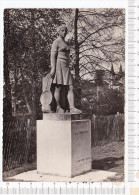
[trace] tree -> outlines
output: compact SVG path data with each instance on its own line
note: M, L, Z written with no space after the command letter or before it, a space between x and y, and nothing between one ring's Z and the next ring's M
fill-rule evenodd
M124 9L6 9L5 13L9 14L7 18L5 14L5 24L7 25L5 35L5 44L7 44L5 52L5 59L8 61L5 64L5 72L8 70L6 74L7 78L5 77L7 91L9 91L8 82L11 86L12 94L14 98L15 111L16 113L16 103L20 101L24 103L29 113L37 113L41 91L41 81L43 73L49 70L50 64L50 49L52 42L56 37L56 27L61 21L65 21L68 27L69 32L67 37L69 42L71 45L71 60L70 64L74 69L75 92L76 102L80 108L81 100L84 94L81 90L84 86L82 81L87 80L91 82L95 79L96 70L106 70L110 72L110 68L111 64L124 64ZM103 78L102 79L98 82L104 83Z
M4 116L7 115L12 115L12 108L11 93L11 89L9 73L9 62L8 55L9 39L8 35L9 33L9 14L7 10L5 10L4 13L5 17L4 28L4 97L3 101L4 105L3 104L4 112Z
M12 94L15 98L15 112L16 110L16 99L19 100L23 99L24 103L25 103L29 113L34 115L37 111L39 102L41 91L41 83L42 75L44 72L49 70L50 63L49 59L50 55L50 46L52 42L52 38L56 36L55 31L55 27L58 21L57 19L60 14L60 10L46 9L10 9L5 11L9 14L9 18L4 20L9 22L9 30L7 34L9 40L5 40L8 45L8 64L7 64L10 74L8 77L11 83L12 87ZM17 87L21 88L23 90L18 90ZM5 80L8 81L8 79Z
M106 63L107 63L107 70L111 65L111 63L115 63L117 62L124 61L124 14L123 9L83 9L79 10L78 11L78 36L79 54L79 58L78 56L80 67L80 74L83 79L86 73L86 75L92 73L88 71L93 71L93 70L97 68L95 67L104 68ZM76 40L75 43L76 45Z
M97 75L97 69L102 70L106 70L110 72L110 74L114 74L114 68L112 73L110 68L112 64L124 63L124 47L125 39L124 35L125 21L125 15L123 9L74 9L75 15L73 18L73 23L70 24L74 26L73 30L74 36L74 47L72 57L75 70L75 76L76 90L81 95L80 87L81 79L86 79L92 81L95 72ZM78 103L81 97L80 95L78 97ZM113 64L112 66L113 69ZM101 78L97 79L98 80Z

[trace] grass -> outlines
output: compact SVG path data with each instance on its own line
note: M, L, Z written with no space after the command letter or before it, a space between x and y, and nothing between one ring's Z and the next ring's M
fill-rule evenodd
M109 181L110 182L120 182L124 181L124 142L114 142L101 146L93 147L92 150L92 169L103 170L105 170L117 173L115 177L111 178L108 178L105 182ZM31 163L33 164L27 164L23 166L10 171L6 172L3 173L3 181L16 181L12 179L10 180L9 179L9 177L11 177L23 172L25 172L36 169L36 163Z
M94 169L101 170L105 170L117 173L115 177L113 178L109 178L105 181L112 181L116 182L116 181L120 182L124 181L124 142L112 142L112 143L104 145L105 146L99 146L92 148L92 168Z

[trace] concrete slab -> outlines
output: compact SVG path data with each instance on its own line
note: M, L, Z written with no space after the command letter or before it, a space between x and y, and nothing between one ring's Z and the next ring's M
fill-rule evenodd
M91 170L90 172L71 178L70 178L59 176L45 175L41 174L37 174L37 170L32 170L34 171L30 171L22 173L12 177L9 177L9 180L12 179L16 180L14 181L19 181L21 180L27 182L25 181L36 182L102 182L107 179L111 177L111 178L115 176L116 174L116 172L112 172L99 170Z
M65 121L70 120L68 121L75 120L81 120L82 118L82 114L77 114L63 113L43 113L43 120L48 120L59 121L63 120L61 121Z

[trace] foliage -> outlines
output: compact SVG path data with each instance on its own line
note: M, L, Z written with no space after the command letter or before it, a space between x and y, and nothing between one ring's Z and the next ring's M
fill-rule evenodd
M41 93L41 81L42 75L44 71L48 71L50 64L49 58L50 54L50 46L52 42L52 39L56 36L55 31L55 27L57 23L57 19L59 15L59 10L37 9L11 9L9 10L5 10L5 19L7 14L9 15L8 20L9 26L9 33L7 38L6 36L4 40L8 42L8 47L6 48L8 53L9 67L10 73L10 77L12 88L12 95L19 101L23 101L26 105L30 113L36 112L36 106L39 102L39 97Z
M116 112L116 102L111 98L120 92L108 89L107 90L108 96L106 99L107 93L104 94L105 89L103 89L98 98L97 92L90 89L93 80L100 88L104 85L104 81L103 77L97 69L102 70L110 70L111 64L124 63L124 9L5 9L4 14L4 22L5 26L4 39L5 45L4 56L5 84L4 88L6 97L10 97L10 92L11 94L12 102L14 114L17 114L17 111L23 112L27 112L31 114L36 114L40 109L40 105L39 101L41 93L41 81L42 77L50 68L50 50L52 42L57 36L56 31L57 26L62 20L68 25L68 33L67 40L71 46L71 60L70 65L73 70L73 72L75 79L76 103L80 104L80 100L87 97L87 102L83 102L83 111L89 109L90 112L98 112L98 106L102 112L101 105L105 102L110 113L114 109L110 107L113 105ZM116 75L117 81L115 82L119 82L119 77L124 78L121 67L118 75ZM91 92L87 92L82 84L90 80L88 89ZM91 93L91 100L89 99L90 95ZM124 106L121 103L120 106Z
M106 69L110 70L112 63L116 64L124 63L124 45L125 41L124 37L125 19L124 9L78 9L78 16L76 13L77 21L77 40L74 40L76 36L71 36L71 39L73 39L73 43L76 42L76 47L73 47L73 49L77 48L79 49L79 59L78 57L79 62L80 76L82 78L91 78L93 71L97 69ZM73 50L72 57L72 64L77 65L76 58L76 52ZM74 27L73 27L71 33L75 31ZM73 26L73 22L72 25Z
M99 87L93 83L91 83L87 81L83 81L82 85L84 86L84 87L82 91L82 107L85 113L90 114L106 115L115 114L118 112L120 113L124 113L124 93L116 89L109 88L107 85L99 86Z
M83 84L84 80L93 81L96 85L102 87L104 83L108 85L112 82L112 85L124 85L124 75L122 69L121 64L124 64L124 47L125 39L124 35L125 21L124 9L75 9L75 15L72 21L70 21L70 25L74 27L70 30L71 35L70 39L72 40L73 46L71 54L71 63L75 70L75 83L76 105L80 104L80 98L84 99L84 90L85 86ZM106 102L106 105L109 107L114 106L114 108L108 109L107 110L105 105L102 110L101 105L105 98L99 98L96 104L95 98L90 102L84 102L83 110L86 108L93 107L92 112L102 113L100 112L104 109L106 113L117 112L118 110L123 111L123 105L124 105L119 98L124 98L120 96L117 100L119 100L120 102L121 109L115 107L114 101ZM113 64L120 66L119 74L114 71ZM113 90L115 94L119 94L119 91L115 91ZM87 86L90 90L91 83ZM111 90L107 90L108 94L111 93ZM108 72L108 76L105 76L105 72ZM86 92L86 95L90 94L90 92ZM99 106L100 111L97 110ZM122 82L119 81L123 78ZM109 106L109 102L111 105ZM97 94L97 88L96 91Z

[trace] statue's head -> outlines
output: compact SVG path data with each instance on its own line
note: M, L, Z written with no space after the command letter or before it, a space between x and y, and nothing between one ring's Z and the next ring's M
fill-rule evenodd
M67 28L65 23L62 24L57 27L57 31L58 35L59 35L63 38L65 38L65 37L67 33Z

